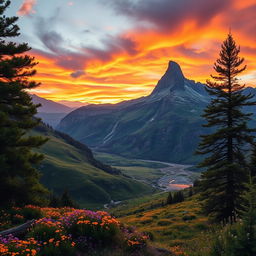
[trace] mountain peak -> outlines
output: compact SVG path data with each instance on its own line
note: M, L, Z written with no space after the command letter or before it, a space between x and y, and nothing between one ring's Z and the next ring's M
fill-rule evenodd
M181 69L180 65L176 62L171 60L170 62L169 60L168 68L166 72L171 72L173 74L178 74L183 76L184 78L184 76Z
M184 86L185 78L181 69L181 68L178 63L177 63L173 61L169 61L168 67L164 75L159 81L156 86L151 95L166 93L167 91L172 92L170 91L180 90L184 90Z

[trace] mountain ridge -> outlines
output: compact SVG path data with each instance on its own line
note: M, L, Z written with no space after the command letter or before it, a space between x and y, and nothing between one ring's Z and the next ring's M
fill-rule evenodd
M208 132L201 127L204 122L201 116L205 107L210 101L210 97L207 92L204 84L185 78L180 67L177 63L170 61L167 68L166 72L158 82L152 93L147 96L132 100L115 104L94 105L92 104L69 113L59 124L58 129L69 134L76 139L88 145L95 150L105 152L117 154L127 157L154 160L193 164L198 162L200 156L195 156L194 152L197 147L199 140L199 136ZM245 91L256 90L247 88Z
M41 104L41 105L37 110L38 112L36 116L42 119L43 122L55 128L59 123L68 113L72 112L76 108L71 108L63 104L40 97L38 95L32 94L31 93L32 100L34 104Z
M49 141L36 151L44 154L45 158L39 167L41 175L40 181L51 191L59 195L63 193L63 191L67 189L73 198L83 207L101 207L112 200L118 201L127 199L152 192L152 188L148 185L136 181L122 174L119 170L114 168L95 159L93 153L87 146L80 143L64 133L57 131L43 124L41 124L32 131L33 135L38 135L49 138Z
M44 98L40 97L35 94L32 94L31 96L34 104L40 104L42 105L38 108L38 112L41 113L68 113L74 110L74 108L71 108L63 104L55 102L55 101L48 100Z

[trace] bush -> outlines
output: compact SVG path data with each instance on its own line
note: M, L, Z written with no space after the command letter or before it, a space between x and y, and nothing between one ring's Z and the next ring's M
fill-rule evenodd
M173 198L173 203L177 203L185 201L184 200L184 196L182 191L178 191L174 193Z
M177 191L177 193L176 191L173 195L172 192L169 192L168 196L166 200L166 204L168 205L169 204L173 204L181 202L185 201L184 200L184 195L182 191Z
M173 199L172 192L169 192L166 202L167 206L168 204L172 204L173 203Z
M21 216L22 214L24 218L26 220L38 219L43 217L43 215L39 207L30 205L28 205L21 209L20 214L21 212Z
M181 218L185 221L187 221L191 220L196 219L196 216L194 215L185 215Z
M47 218L43 218L43 219L38 220L35 225L31 232L29 232L27 236L31 238L35 238L36 240L41 241L47 243L51 240L53 241L60 240L64 240L67 238L66 233L62 226L60 222L52 219Z
M172 224L172 222L167 220L162 220L164 221L159 221L157 224L160 226L167 226Z
M71 241L62 241L56 240L58 241L54 241L51 243L49 243L40 250L38 255L41 256L73 256L77 255L75 247L75 243Z
M134 228L121 225L115 218L111 217L108 213L100 211L96 212L92 211L69 208L42 208L29 206L24 209L16 208L12 209L12 215L8 214L4 217L11 219L11 216L19 214L23 211L27 217L35 217L37 214L45 216L37 220L25 237L25 240L21 240L12 236L8 237L0 238L0 255L39 256L74 256L80 253L84 253L89 256L95 255L113 255L109 253L113 248L115 255L129 255L134 252L139 255L146 255L147 244L147 240L150 236L153 240L153 235L137 233Z
M142 220L140 223L144 225L147 224L154 222L152 221L154 220L147 218L149 219Z

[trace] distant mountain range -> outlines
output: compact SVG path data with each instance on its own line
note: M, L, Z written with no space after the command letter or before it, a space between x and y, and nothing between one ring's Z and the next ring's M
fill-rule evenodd
M38 112L43 113L68 113L75 109L73 109L63 104L58 103L50 100L45 99L34 94L33 93L32 98L33 102L36 104L41 104L42 106L38 108Z
M64 100L60 102L56 102L49 100L45 99L34 94L32 96L31 94L32 100L35 104L41 104L42 106L38 108L38 112L37 116L41 118L43 122L50 125L55 128L59 123L61 119L62 119L69 113L82 105L87 105L80 102L64 101ZM71 106L73 107L68 107Z
M85 103L77 101L59 100L61 101L58 101L58 103L65 105L73 109L74 109L84 106L88 105L88 103Z
M76 139L86 144L95 150L100 151L118 154L127 157L156 160L180 163L196 163L199 159L194 153L199 141L199 136L207 132L206 128L201 128L204 121L201 116L205 107L210 102L210 97L205 89L205 85L185 78L180 67L177 63L170 61L167 70L156 86L152 93L148 96L115 104L89 105L75 110L67 115L60 123L57 128L62 131L67 133ZM245 88L244 93L256 93L255 88ZM252 108L248 110L255 112Z

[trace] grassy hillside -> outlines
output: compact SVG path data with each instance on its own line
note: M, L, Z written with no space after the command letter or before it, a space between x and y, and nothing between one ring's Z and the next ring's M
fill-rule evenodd
M84 207L89 207L94 208L103 206L103 204L108 203L112 200L117 201L139 196L152 192L152 188L145 184L136 181L130 178L125 177L116 170L95 160L90 150L86 147L68 136L56 132L44 126L40 126L34 133L49 137L49 140L45 145L40 148L40 152L45 153L45 159L40 167L40 171L42 172L41 182L52 191L59 194L63 192L63 190L68 189L71 195Z
M179 255L202 256L208 255L209 250L212 240L214 234L213 230L217 228L212 226L208 223L207 218L201 213L200 204L196 195L183 201L185 202L169 205L165 205L165 201L167 197L167 193L159 193L161 194L156 194L152 197L145 197L138 199L128 201L125 205L112 209L112 214L119 217L119 220L129 225L134 226L141 232L147 232L151 236L153 246L164 247L168 249L180 248L180 251L184 252L184 254L176 254Z
M120 170L126 175L131 177L136 180L149 184L156 184L157 180L163 176L163 174L160 170L160 168L163 168L168 166L161 163L144 161L142 160L125 158L120 156L106 153L98 152L96 152L95 155L96 159L98 159L102 162L110 165Z
M126 158L118 155L101 152L94 152L95 158L100 160L100 161L110 165L113 166L132 167L145 167L157 169L166 167L167 165L161 163L153 162L148 162L143 160L137 159Z
M101 151L121 155L125 157L147 159L180 163L194 163L198 162L199 157L194 155L194 151L198 143L198 136L203 133L201 126L203 120L200 116L202 112L202 104L197 105L193 102L188 102L185 104L174 104L172 98L167 98L151 101L140 102L124 106L122 104L112 105L91 105L74 111L63 119L58 127L62 131L71 135L78 140L92 147L97 148Z

